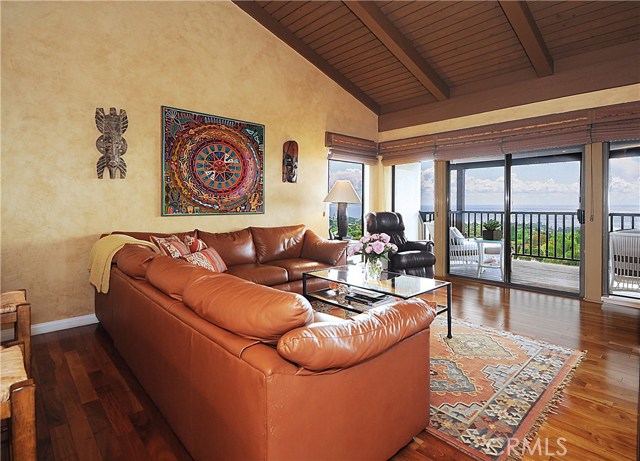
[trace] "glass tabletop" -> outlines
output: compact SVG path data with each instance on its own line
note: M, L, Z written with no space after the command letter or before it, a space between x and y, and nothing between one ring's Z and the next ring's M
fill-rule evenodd
M365 279L364 269L364 265L346 265L308 272L306 274L310 276L324 279L329 281L346 284L352 286L387 294L406 299L449 285L450 282L441 281L433 279L385 271L382 272L380 280Z

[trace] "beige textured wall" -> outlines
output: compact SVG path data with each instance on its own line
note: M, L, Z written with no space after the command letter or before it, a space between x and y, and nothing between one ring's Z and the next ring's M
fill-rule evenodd
M326 130L372 139L377 137L377 118L323 74L229 2L41 2L2 2L2 138L1 142L2 202L2 290L27 287L33 306L33 323L38 323L93 313L93 292L88 282L88 254L99 234L116 229L174 231L198 227L212 231L227 231L251 225L264 226L304 223L326 235L327 222L323 214L327 180L327 166L324 134ZM161 189L161 104L265 124L266 128L266 214L232 217L160 217ZM129 172L125 180L96 179L95 164L100 154L94 146L99 133L94 124L95 107L126 109L129 118L127 162ZM298 184L281 183L282 143L294 138L301 148Z

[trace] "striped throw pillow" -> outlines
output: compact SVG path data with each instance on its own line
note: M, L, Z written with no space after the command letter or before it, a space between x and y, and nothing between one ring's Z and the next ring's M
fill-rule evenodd
M202 240L198 238L188 235L184 237L184 243L189 249L191 253L199 252L207 248L207 244Z
M214 272L224 272L227 270L227 266L215 249L211 248L207 248L201 251L188 254L183 256L183 259L195 265L201 266Z
M186 255L190 253L189 249L177 236L173 235L167 238L152 236L150 237L151 241L158 247L163 255L170 256L173 258L179 258Z

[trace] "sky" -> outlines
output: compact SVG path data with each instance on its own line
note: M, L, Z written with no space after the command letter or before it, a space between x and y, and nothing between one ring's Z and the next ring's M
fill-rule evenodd
M573 211L579 207L579 199L580 179L579 162L568 162L543 165L517 165L512 168L512 209L516 211L523 210L532 211L536 209L542 211ZM610 161L610 211L640 212L640 157L616 158ZM467 170L465 186L466 190L465 197L467 208L496 210L503 207L503 192L504 182L503 167ZM424 162L422 172L422 200L424 208L433 209L433 162ZM452 206L455 207L455 173L452 171Z

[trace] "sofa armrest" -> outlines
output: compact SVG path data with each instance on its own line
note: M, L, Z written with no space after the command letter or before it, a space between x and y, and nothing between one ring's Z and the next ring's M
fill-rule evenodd
M414 250L423 251L428 251L433 252L434 246L434 242L430 240L421 240L419 241L407 241L405 245L403 246L402 251L410 251Z
M436 314L435 305L418 298L415 298L377 307L353 318L351 322L323 323L315 323L288 332L279 339L277 349L282 357L314 372L347 368L379 355L401 341L429 327Z
M305 234L301 255L302 259L303 258L325 263L334 266L346 264L346 250L348 245L348 241L329 240L322 238L308 228Z

